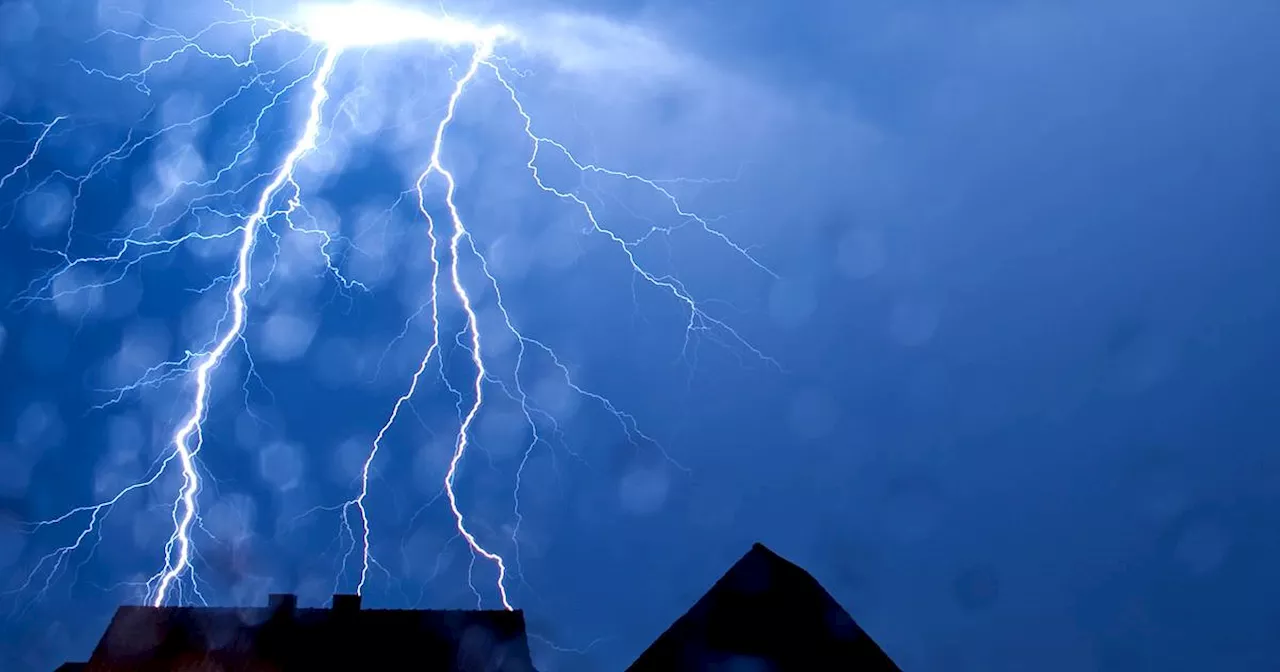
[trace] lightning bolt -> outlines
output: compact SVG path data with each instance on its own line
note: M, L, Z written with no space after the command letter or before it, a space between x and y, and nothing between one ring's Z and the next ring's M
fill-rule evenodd
M173 460L178 462L183 483L173 508L174 531L165 544L163 568L147 582L151 602L155 607L164 605L173 584L191 569L192 547L191 531L197 515L197 496L202 482L195 462L202 443L203 422L206 416L211 376L243 334L247 319L246 295L250 287L250 264L260 228L270 216L273 199L288 185L297 186L293 178L296 167L305 154L315 148L321 128L321 108L328 97L327 82L337 63L340 49L329 49L324 51L312 76L312 98L301 135L276 169L274 178L262 189L255 209L238 229L240 234L232 283L227 295L226 327L215 337L213 347L197 356L198 363L188 369L187 359L167 366L182 371L189 370L194 382L190 410L171 438L172 450L151 478L123 489L115 496L97 505L75 509L57 518L36 523L37 528L60 522L75 514L90 512L90 523L72 545L59 549L42 560L38 567L49 559L59 564L65 555L79 547L105 514L128 493L156 482ZM73 260L68 266L105 260L94 258ZM169 250L184 241L185 237L163 243ZM290 201L290 208L297 208L297 199ZM133 239L125 239L126 250ZM140 384L149 383L145 375Z
M238 252L234 283L229 293L231 323L219 338L214 348L206 354L195 368L195 391L191 412L175 434L172 443L181 465L184 484L174 514L175 530L166 546L164 567L157 576L152 604L157 607L164 604L171 584L191 567L191 547L190 530L196 514L196 496L201 483L193 460L200 447L202 425L206 412L210 376L242 333L246 322L247 305L245 298L249 287L250 261L260 225L267 216L272 200L286 184L292 183L295 168L303 156L314 147L320 132L322 107L328 97L327 82L335 67L340 53L338 49L327 49L313 79L313 94L301 137L285 157L276 172L276 176L262 192L255 210L245 223ZM190 444L194 435L195 445Z
M0 191L4 188L7 182L28 168L35 159L46 139L59 123L66 120L66 116L58 116L47 123L23 121L9 115L0 113L0 124L8 123L22 127L28 127L35 126L41 129L28 154L25 158L0 178Z
M378 562L372 552L373 527L368 504L379 456L391 431L423 386L434 360L440 382L458 399L458 422L441 491L448 503L456 531L473 554L496 568L495 590L503 608L513 609L508 583L514 566L472 530L458 498L458 476L474 442L473 431L491 392L499 391L519 406L529 430L512 491L514 524L509 540L515 551L515 574L519 571L520 496L524 469L538 445L549 445L563 433L553 414L539 407L525 388L523 370L537 357L556 369L569 389L611 414L631 444L655 446L674 466L683 469L632 417L605 396L580 385L553 347L520 331L508 308L503 290L456 204L459 185L443 158L447 135L466 91L485 78L504 90L527 145L526 169L538 189L579 211L589 224L588 231L607 239L636 277L665 293L685 308L684 351L699 333L730 342L773 366L778 364L724 321L712 315L678 278L647 269L636 250L649 239L694 225L769 276L778 277L765 264L701 216L685 208L666 185L681 181L654 179L578 160L563 143L539 134L508 73L520 75L495 50L516 34L501 25L482 25L395 6L366 3L307 5L287 20L250 14L227 2L234 19L214 22L190 36L133 15L153 32L145 37L108 29L94 39L116 38L167 46L167 52L133 71L115 74L77 62L82 72L130 85L149 96L151 76L186 53L254 72L247 83L211 111L147 134L131 130L123 142L77 176L58 170L19 196L24 198L56 178L76 186L63 249L36 248L62 260L55 269L35 279L14 303L20 307L114 284L144 261L190 245L235 240L234 266L198 293L226 284L225 310L205 344L175 359L151 366L132 383L112 389L104 408L138 391L186 379L189 389L185 410L165 449L144 477L100 501L30 525L33 533L85 515L89 520L72 541L39 559L21 590L44 571L46 589L76 552L100 538L103 521L123 498L154 485L173 467L182 480L171 508L173 529L163 548L163 566L144 583L148 602L157 607L183 598L173 594L186 584L202 602L196 575L194 531L200 529L199 498L208 477L199 463L214 376L238 344L246 347L253 254L264 232L279 241L271 222L281 219L292 231L315 238L327 272L347 290L369 288L344 276L330 246L351 243L320 226L304 227L294 217L307 214L296 170L321 143L330 83L344 53L412 42L470 50L466 67L456 79L432 138L428 161L413 184L417 213L425 224L431 264L428 300L396 339L407 337L410 322L429 309L431 338L404 391L395 400L361 462L356 495L337 506L321 508L340 512L341 534L351 541L342 557L339 582L357 554L355 591L362 595ZM109 253L86 256L72 255L75 211L87 183L161 137L212 118L253 89L272 92L230 160L206 180L177 180L156 199L141 223L108 241ZM547 152L558 152L578 171L643 185L668 203L679 224L658 226L630 240L605 224L587 199L576 191L553 186L540 172L539 159ZM307 115L283 159L234 188L223 187L224 179L240 170L256 143L264 117L290 92L309 81ZM461 271L464 255L474 260L492 292L498 313L518 348L509 381L491 369L475 298ZM284 34L306 37L317 51L309 70L291 79L283 75L301 56L270 70L259 70L255 54L267 39ZM446 297L460 306L464 323L454 340L469 356L472 374L467 385L455 387L445 372L440 304ZM202 36L218 27L243 27L252 34L244 54L221 53L201 46ZM29 168L46 139L65 116L46 123L8 121L40 129L27 158L0 179L0 184ZM428 203L427 184L442 179L447 220L439 230ZM253 210L243 215L216 206L218 200L238 197L254 189ZM74 273L86 268L103 269L99 278L78 282ZM200 192L172 211L181 194ZM189 232L171 232L192 219L195 223Z
M453 229L449 242L451 286L465 311L473 361L476 368L473 402L458 430L454 451L445 479L445 489L459 534L464 537L472 550L496 564L499 572L497 584L501 601L505 609L512 609L505 586L506 564L501 556L486 549L466 527L463 513L457 503L455 481L459 465L466 452L469 432L483 401L483 384L487 373L482 355L478 321L471 299L459 276L459 245L462 239L469 236L454 201L456 182L452 173L444 167L441 161L444 134L455 116L459 99L493 49L492 39L477 44L465 74L458 79L448 101L446 114L438 125L435 133L428 167L416 180L419 210L427 222L433 268L431 283L432 324L434 338L415 373L408 391L397 399L390 416L380 430L362 468L360 494L344 506L344 512L352 507L358 510L362 529L362 565L356 593L362 593L366 582L371 560L369 540L370 531L369 520L364 504L369 492L370 471L385 434L395 422L402 407L416 392L419 380L439 346L439 266L436 255L439 243L433 219L426 208L424 186L432 173L441 175L447 183L445 198Z

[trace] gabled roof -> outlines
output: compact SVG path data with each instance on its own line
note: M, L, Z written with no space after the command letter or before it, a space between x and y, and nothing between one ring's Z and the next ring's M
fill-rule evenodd
M757 671L838 670L849 672L900 672L898 667L809 573L757 543L719 581L663 634L633 663L628 672L676 672L686 670L737 669Z
M455 670L471 672L533 672L521 611L460 611L360 609L358 598L335 596L335 609L297 608L291 596L279 596L270 608L119 607L83 672L214 670L221 672L284 672L294 670Z

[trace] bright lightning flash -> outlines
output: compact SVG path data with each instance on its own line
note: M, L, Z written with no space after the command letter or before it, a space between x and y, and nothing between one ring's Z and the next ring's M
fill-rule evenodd
M381 46L409 42L430 42L455 47L491 48L497 40L512 36L503 25L483 26L443 16L432 16L410 8L373 2L356 3L308 4L299 8L296 19L304 33L317 42L339 49Z
M226 283L225 313L204 346L178 360L154 364L135 383L113 391L109 405L136 391L182 380L190 381L185 415L172 434L168 447L144 477L101 501L31 525L33 530L53 527L84 515L89 520L72 541L40 559L23 588L46 571L45 590L76 552L91 545L113 507L129 494L152 486L175 465L183 483L172 505L173 530L163 549L163 567L145 583L148 601L156 606L183 601L182 585L203 602L195 572L194 531L200 526L199 501L206 475L199 461L214 375L240 344L249 355L244 333L250 318L247 297L255 285L250 275L255 248L279 224L317 239L329 273L347 290L363 290L365 286L344 276L329 249L338 236L300 223L306 212L296 170L323 141L330 82L344 53L395 44L430 43L439 48L469 50L468 66L457 78L431 140L429 159L415 182L417 208L430 241L431 271L429 306L433 335L403 394L397 398L363 461L357 495L339 506L342 528L351 541L338 577L340 582L352 553L360 556L356 593L364 592L372 565L370 517L366 506L376 461L386 436L421 387L434 357L442 383L458 396L460 416L443 485L457 531L474 553L497 568L496 590L503 608L512 609L507 583L511 569L505 558L482 543L468 526L457 496L457 480L488 391L498 390L520 405L531 432L514 490L516 526L510 540L518 553L520 475L533 450L545 440L538 427L559 428L551 414L535 405L522 382L522 368L536 356L556 367L567 386L613 415L630 442L658 445L606 397L579 386L553 348L519 330L507 309L501 288L454 201L460 187L443 156L446 137L467 87L486 76L505 89L526 140L527 167L537 187L581 212L594 232L611 242L637 278L667 293L687 310L686 343L699 332L733 342L765 361L774 363L724 322L708 313L678 279L645 268L635 250L646 239L691 223L728 246L760 270L773 274L760 262L701 217L685 209L659 181L578 161L563 144L538 134L496 49L517 36L503 26L478 24L398 6L374 3L307 4L285 19L256 16L227 3L237 18L213 25L246 27L254 35L247 56L221 53L202 46L204 31L190 36L141 19L153 32L145 37L107 30L98 38L115 37L162 47L165 54L133 72L112 74L82 65L86 73L124 82L149 96L148 77L185 52L226 62L255 73L251 80L210 112L151 133L131 132L124 142L76 176L58 171L24 190L14 201L27 197L56 176L76 185L71 226L82 190L111 164L123 160L167 134L203 121L255 86L272 93L241 148L210 179L174 184L144 221L127 226L128 234L111 240L107 251L89 256L72 255L74 233L70 227L63 250L44 250L60 257L61 265L34 281L16 303L23 306L116 283L145 259L209 241L234 238L238 247L228 274L201 292ZM641 183L669 202L681 225L655 227L639 239L627 239L602 223L586 198L575 191L551 186L539 173L538 160L545 151L560 153L580 171ZM287 93L310 82L306 116L284 158L239 186L226 185L256 144L259 124ZM462 256L470 255L479 263L505 325L519 346L511 384L491 370L473 297L459 270ZM442 361L440 304L443 285L466 316L459 343L469 354L474 373L464 394L450 383ZM255 49L267 39L288 34L308 37L313 51L265 71L255 60ZM29 169L49 135L69 117L59 116L48 122L31 122L0 116L1 121L38 129L25 161L0 174L0 191L16 176L30 184ZM437 231L424 188L433 177L443 180L447 231ZM251 212L235 214L215 205L217 197L239 195L259 183ZM83 268L102 269L94 283L68 283ZM305 57L312 65L292 80L279 75ZM195 231L179 235L165 234L179 220L196 221ZM156 221L173 201L185 204L176 219ZM200 227L206 221L230 222L225 228ZM351 516L358 518L359 534L351 528Z

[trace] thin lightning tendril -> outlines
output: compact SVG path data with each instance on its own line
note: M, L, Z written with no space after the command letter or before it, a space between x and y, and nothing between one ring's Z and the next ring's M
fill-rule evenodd
M4 175L0 177L0 191L4 188L7 182L28 168L35 159L46 139L58 124L67 118L63 116L59 116L47 123L33 122L24 122L6 114L0 114L0 123L8 122L20 126L41 126L41 131L27 156Z
M520 331L508 310L500 284L462 216L456 201L459 185L442 158L446 137L465 92L487 71L508 96L530 147L526 167L538 189L578 209L589 223L589 231L609 239L629 265L633 276L668 294L686 308L685 351L697 333L719 333L768 364L777 364L722 320L710 315L678 278L649 271L637 258L637 248L651 237L694 224L765 273L777 277L766 265L699 215L685 209L667 186L687 179L656 180L580 161L563 144L540 134L504 70L523 76L494 51L508 31L394 8L382 16L366 7L328 5L300 24L252 15L226 2L238 19L214 22L190 36L132 15L154 32L146 37L108 29L92 39L118 38L171 46L166 54L130 72L115 74L75 61L82 72L127 84L150 96L149 77L183 55L195 55L254 72L249 81L208 112L148 134L131 129L124 141L77 176L58 170L23 191L14 203L59 179L76 187L63 249L38 249L63 261L57 268L35 279L13 304L20 307L111 286L145 261L187 246L237 240L234 268L197 291L202 294L225 283L226 310L206 343L174 360L152 365L131 383L110 390L100 409L120 402L128 395L185 379L191 381L188 410L146 476L105 499L29 525L32 533L87 514L88 522L72 542L42 557L19 589L24 591L41 571L45 571L44 593L78 550L101 539L104 520L123 498L152 486L176 464L182 482L171 509L173 529L163 548L164 566L143 584L150 605L181 602L187 585L197 600L204 601L195 567L194 530L202 530L198 504L208 476L197 461L203 445L213 377L238 343L243 346L251 378L258 376L245 338L250 290L270 283L281 238L271 222L282 219L291 231L315 238L325 269L345 290L368 288L344 275L330 247L340 241L357 250L353 244L319 226L302 226L293 217L308 216L295 172L305 157L322 143L324 105L342 53L415 40L471 49L468 67L456 80L432 139L429 161L412 186L430 245L430 297L409 321L430 310L431 340L401 395L397 397L360 465L358 494L338 506L315 509L339 512L342 533L350 539L337 576L340 582L354 553L360 553L355 593L364 594L372 567L379 566L371 551L372 526L367 505L377 460L390 432L420 390L433 358L438 364L439 381L457 399L458 423L441 492L447 499L457 534L467 542L473 559L483 557L497 569L496 591L504 609L513 609L508 584L513 567L470 529L458 499L457 478L474 442L473 426L483 411L489 390L499 390L520 407L531 437L522 454L513 489L515 523L509 537L515 552L515 574L521 578L518 537L524 517L519 503L524 470L536 448L562 435L554 415L538 407L524 388L522 370L534 356L546 359L573 392L594 402L615 419L632 445L655 445L674 466L684 469L629 415L604 396L579 385L565 363L551 346ZM71 254L77 206L88 182L167 134L205 122L256 87L272 92L230 160L205 181L185 180L170 185L142 223L106 242L113 251L86 257ZM538 160L547 150L561 153L577 170L644 185L668 203L680 222L629 240L603 224L588 201L574 191L551 186L541 175ZM251 155L264 119L291 91L310 81L307 115L292 147L275 166L232 189L221 185ZM518 346L510 383L490 369L475 299L462 277L462 255L472 256L492 290L499 315ZM441 339L441 270L446 263L449 296L460 305L465 323L454 340L468 354L474 374L466 388L455 387L446 374ZM266 40L283 33L306 36L320 49L311 68L298 78L280 78L301 56L268 71L257 70L256 53ZM47 140L67 117L32 123L0 114L0 122L38 129L26 158L0 176L0 188L30 169ZM254 35L243 55L220 53L201 46L202 36L218 27L248 27ZM443 180L448 233L438 232L428 204L425 187L434 176ZM250 273L255 250L264 232L277 242L269 272L255 284ZM238 197L256 186L255 207L245 216L215 207L216 199ZM181 194L202 189L174 218L165 213ZM195 222L194 230L167 234L187 217ZM103 274L85 282L77 272L101 268ZM395 341L408 335L409 320Z

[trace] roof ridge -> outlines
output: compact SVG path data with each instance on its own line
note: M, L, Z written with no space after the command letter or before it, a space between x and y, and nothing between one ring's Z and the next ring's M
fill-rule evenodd
M198 611L272 611L271 607L259 605L245 606L235 606L219 605L215 606L201 605L167 605L161 606L124 604L117 607L117 611L124 610L141 610L151 612ZM361 608L358 613L383 612L403 612L423 614L452 613L489 615L506 614L523 614L524 610L519 608L511 609L467 609L463 608L445 609L386 608ZM322 606L299 606L294 611L332 612L333 608Z

